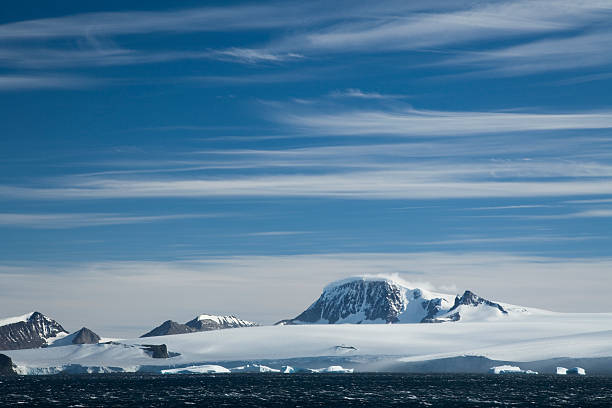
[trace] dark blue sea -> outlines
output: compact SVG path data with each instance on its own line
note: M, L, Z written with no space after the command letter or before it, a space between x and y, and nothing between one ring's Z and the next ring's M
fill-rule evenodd
M193 406L210 407L320 407L430 406L439 407L482 407L589 406L612 407L612 377L569 377L538 375L527 376L519 375L494 376L490 375L344 374L315 375L309 374L278 375L274 374L188 375L166 376L129 374L107 374L75 376L37 376L0 378L0 406L45 407L163 407Z

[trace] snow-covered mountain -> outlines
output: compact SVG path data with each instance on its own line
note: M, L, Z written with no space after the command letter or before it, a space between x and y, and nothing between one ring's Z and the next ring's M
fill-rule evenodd
M416 288L408 288L401 283L390 278L370 277L355 277L334 282L325 287L320 297L307 309L295 318L278 322L277 324L294 324L377 323L437 323L453 321L484 321L501 319L510 314L527 313L527 309L514 306L496 303L480 297L470 291L465 291L462 296L436 293Z
M24 315L10 318L0 319L0 350L13 350L18 349L37 348L48 344L47 340L67 335L68 333L59 323L38 312L33 312Z
M192 327L197 331L206 331L224 329L232 328L249 327L257 326L256 323L240 319L232 315L226 316L219 316L215 315L201 314L192 320L186 323L186 326Z
M150 337L177 334L182 334L203 331L208 331L232 328L251 327L259 325L256 323L240 319L232 315L228 316L220 316L214 315L202 314L183 324L168 320L140 337Z

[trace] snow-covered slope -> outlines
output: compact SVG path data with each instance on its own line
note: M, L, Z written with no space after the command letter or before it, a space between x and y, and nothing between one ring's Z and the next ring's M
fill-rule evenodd
M48 339L65 336L68 332L57 322L38 312L33 312L25 315L0 320L0 350L8 350L40 347L47 344Z
M208 364L217 364L229 368L250 363L262 364L277 369L284 365L313 368L337 364L360 371L384 371L395 365L409 362L468 355L480 356L517 363L561 357L586 358L612 357L612 314L576 314L550 313L524 316L515 319L457 324L330 325L300 325L253 327L236 330L218 330L160 337L156 338L157 344L165 344L174 357L163 359L154 359L142 349L143 339L128 339L109 344L88 344L4 352L26 373L58 372L77 364L94 372L109 370L135 371L147 367L151 370L169 369ZM309 359L307 365L289 359ZM243 362L231 365L225 362Z
M322 294L309 308L293 319L283 320L277 324L294 324L375 323L435 323L453 321L477 321L502 319L512 314L530 313L526 308L492 302L467 291L461 296L442 294L416 288L409 288L394 279L375 277L356 277L335 282L325 287Z

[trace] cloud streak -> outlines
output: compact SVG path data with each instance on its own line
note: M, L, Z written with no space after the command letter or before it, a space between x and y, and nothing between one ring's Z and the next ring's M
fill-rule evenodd
M274 116L276 120L308 131L315 131L319 134L346 136L373 135L416 136L442 136L509 133L514 132L587 129L612 129L612 111L576 113L524 113L502 112L463 112L404 109L393 111L371 110L352 110L329 113L318 111L296 112Z
M91 178L69 178L56 187L43 188L10 186L0 186L0 192L5 199L55 200L60 199L108 199L174 197L192 198L203 197L318 197L360 199L425 199L539 197L605 195L612 195L610 169L603 167L598 172L558 173L562 168L556 171L544 165L536 166L498 167L498 177L492 176L495 172L495 167L446 164L443 168L384 171L357 171L322 174L292 174L268 176L227 176L222 178L128 179L95 177ZM511 178L522 174L522 178L519 182ZM572 178L558 181L559 175Z
M224 216L221 214L182 214L160 215L149 216L96 213L49 213L45 214L23 213L0 213L0 227L18 227L34 229L64 229L88 227L148 223L199 218L207 218Z
M91 87L100 83L100 80L80 76L38 75L0 75L0 91L30 90L41 89L75 89Z

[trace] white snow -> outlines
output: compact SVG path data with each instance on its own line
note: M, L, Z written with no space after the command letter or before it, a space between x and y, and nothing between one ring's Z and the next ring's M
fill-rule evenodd
M91 367L120 367L129 371L139 366L165 366L169 369L180 366L211 364L226 361L248 361L277 360L302 357L337 356L336 345L347 344L357 348L350 353L351 358L376 359L389 359L389 364L468 355L484 356L496 360L522 362L562 357L577 358L612 357L612 329L612 313L571 314L559 313L535 314L519 319L454 324L332 325L301 325L250 327L239 330L222 330L156 337L153 344L166 344L169 351L181 355L167 359L153 359L136 345L143 344L143 339L118 340L123 344L73 345L27 350L4 351L16 364L32 370L74 364ZM308 365L313 368L322 367L316 361Z
M20 316L12 317L11 317L0 319L0 326L3 326L20 322L25 322L31 317L34 312L31 312Z
M170 369L166 369L161 371L162 374L209 374L230 373L231 371L224 367L219 365L200 365L196 366L192 366L181 368Z
M494 374L538 374L537 372L529 370L523 370L519 367L517 366L505 365L500 365L502 366L497 366L489 368L489 373Z

